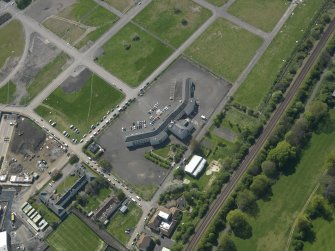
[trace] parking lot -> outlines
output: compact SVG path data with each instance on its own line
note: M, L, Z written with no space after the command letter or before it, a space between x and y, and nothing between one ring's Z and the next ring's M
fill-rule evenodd
M101 133L98 139L98 143L106 150L104 156L112 165L113 171L122 178L131 183L136 185L153 184L159 185L169 170L157 166L143 157L144 153L152 149L152 147L139 148L135 150L128 150L124 141L124 136L128 134L153 129L156 125L150 125L152 113L148 113L153 109L159 109L164 113L166 108L171 109L178 104L181 98L181 92L175 83L186 78L192 78L195 83L195 97L199 106L197 114L191 119L197 131L203 123L207 122L200 118L202 115L209 118L217 105L227 93L231 86L223 80L214 77L207 72L197 67L185 59L179 59L166 70L145 92L143 96L139 96L136 101L131 104L111 125ZM177 141L175 137L170 136L170 141ZM165 119L163 114L159 120Z

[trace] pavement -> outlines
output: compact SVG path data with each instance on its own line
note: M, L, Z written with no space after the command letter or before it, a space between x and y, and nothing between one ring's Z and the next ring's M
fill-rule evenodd
M203 24L178 48L151 74L136 88L132 88L127 85L100 66L94 62L94 57L97 50L128 23L152 1L150 0L142 0L142 4L135 6L126 13L120 13L115 10L108 9L121 18L89 48L85 52L80 52L69 44L48 30L39 23L26 15L22 11L18 11L11 3L7 4L0 2L0 13L5 11L9 12L17 19L23 23L26 31L33 32L37 32L73 58L72 64L65 70L44 89L39 94L27 107L22 107L0 106L0 111L17 113L28 117L34 121L52 135L58 138L64 144L68 144L70 152L78 155L81 160L90 164L101 173L101 168L96 164L91 162L88 158L82 151L82 144L74 145L63 135L36 114L33 110L47 97L67 78L76 71L77 67L82 65L86 67L116 88L121 90L125 93L126 99L119 105L122 106L130 99L136 97L140 89L152 81L172 63L216 20L221 17L265 39L263 43L247 67L242 73L229 91L228 96L224 98L204 127L196 137L199 141L211 125L213 119L218 112L221 111L228 101L229 97L233 95L252 70L276 35L293 11L296 5L292 3L271 33L266 33L255 27L248 24L233 16L226 11L229 6L235 2L235 0L230 0L222 7L216 7L202 0L194 0L195 2L212 11L212 16ZM143 210L143 215L136 229L135 233L143 229L145 216L147 215L151 207L156 205L160 195L172 180L172 171L167 177L150 202L137 201L141 206ZM135 198L136 194L130 193L125 187L118 183L114 183L116 187L122 189L127 196ZM112 182L115 177L111 175L103 175ZM111 119L118 111L114 111L105 120ZM103 122L96 130L101 129L105 122ZM24 54L20 61L24 60ZM2 82L0 86L6 83ZM42 177L39 180L44 181ZM188 150L187 154L191 154Z
M0 120L0 158L6 156L8 150L11 137L14 130L14 128L13 124L11 125L15 120L5 119L3 116ZM5 142L5 138L7 138L10 140L6 140Z

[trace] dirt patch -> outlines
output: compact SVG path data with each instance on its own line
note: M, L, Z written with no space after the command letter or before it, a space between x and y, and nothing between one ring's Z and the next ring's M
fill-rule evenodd
M41 69L49 63L56 58L56 56L60 53L59 49L36 33L32 33L30 40L28 53L23 65L25 65L14 75L13 81L17 87L16 97L17 95L18 99L26 94L26 87L35 77L39 73Z
M235 133L228 128L215 128L214 131L215 134L220 137L230 142L234 142L236 138L236 137Z
M213 160L210 164L208 168L207 169L206 174L207 176L212 175L213 172L219 172L222 166L221 165L218 161Z
M69 93L78 92L86 82L92 75L92 72L86 68L81 67L77 69L76 68L75 74L67 78L61 85L61 86L64 91L64 92Z
M10 146L11 151L16 154L32 154L36 153L46 137L46 134L35 124L31 121L27 119L23 118L21 118L17 120L17 126L14 133L13 139Z
M66 8L70 6L76 2L76 0L36 0L38 1L34 1L34 2L31 6L26 12L26 14L34 19L39 22L41 22L52 15L58 14L60 12Z

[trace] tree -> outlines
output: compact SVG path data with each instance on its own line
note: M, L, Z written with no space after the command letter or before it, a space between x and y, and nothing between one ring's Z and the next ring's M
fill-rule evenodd
M175 169L173 173L174 178L180 180L182 180L184 178L185 174L185 173L180 166L179 168Z
M85 206L87 205L88 201L88 195L83 191L82 191L78 194L77 199L77 201L80 205L84 207Z
M266 194L267 194L271 186L271 183L269 179L264 175L258 175L253 178L253 181L250 187L250 190L259 198L260 198Z
M306 210L306 212L311 219L314 219L318 217L324 217L325 219L329 219L331 215L331 213L327 204L327 202L323 196L319 195L315 195L312 199L308 206Z
M225 233L221 238L219 242L218 251L237 251L235 244L231 238L229 234Z
M301 117L295 122L291 129L287 134L285 137L286 140L290 145L295 146L304 145L306 141L308 134L309 127L309 123L307 119L305 117Z
M122 202L126 197L122 190L120 189L119 188L116 192L116 195L119 201Z
M16 4L17 4L17 8L21 9L21 10L26 8L27 6L31 4L32 0L15 0Z
M265 160L261 165L262 170L265 175L269 178L274 179L278 176L278 172L276 168L276 164L272 161L268 160Z
M252 229L250 225L247 221L247 217L246 216L243 212L238 209L236 209L231 211L230 211L227 216L227 221L230 226L232 230L235 235L236 236L243 239L247 239L251 237L252 235Z
M100 161L98 162L102 169L102 171L106 173L110 173L111 169L112 171L112 167L111 165L107 160L103 159L100 159L102 160L98 160Z
M246 212L251 211L255 205L256 198L255 197L253 193L249 190L246 189L239 192L238 193L236 199L236 203L239 209Z
M327 104L317 100L318 101L313 101L309 106L308 105L304 114L307 119L312 127L316 127L317 125L328 117L328 109Z
M52 172L51 177L53 181L55 181L59 180L62 176L62 175L61 171L57 170L56 170Z
M267 159L276 163L279 168L281 169L289 162L296 158L296 151L295 147L291 146L286 140L279 142L276 147L270 150Z
M70 157L69 162L71 165L72 165L78 162L79 162L79 157L76 155L74 154Z
M313 226L311 222L307 217L306 215L302 215L300 216L299 216L296 228L297 232L297 234L296 238L304 241L313 239L314 237Z

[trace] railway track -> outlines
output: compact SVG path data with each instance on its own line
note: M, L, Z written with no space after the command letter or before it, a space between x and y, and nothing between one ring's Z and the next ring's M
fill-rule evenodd
M323 49L331 35L335 29L335 17L331 22L308 58L298 76L294 81L287 93L282 103L278 106L256 142L249 150L249 152L237 170L232 176L230 180L222 190L220 194L210 207L208 212L198 225L194 234L189 241L188 245L185 247L185 251L195 251L201 238L207 229L214 217L215 217L226 200L230 195L247 169L271 134L276 125L290 103L296 94L303 81Z

